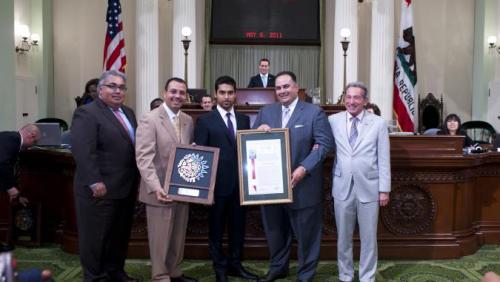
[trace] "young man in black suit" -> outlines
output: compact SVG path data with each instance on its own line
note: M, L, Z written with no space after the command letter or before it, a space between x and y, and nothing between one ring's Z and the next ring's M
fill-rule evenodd
M23 149L30 147L35 144L40 137L40 132L37 126L33 124L28 124L20 129L18 132L11 131L0 132L0 191L5 191L8 193L11 202L15 200L19 197L19 191L16 176L15 166L19 152Z
M275 76L269 73L269 71L270 61L266 58L264 58L260 60L259 65L259 74L255 75L256 76L251 77L250 81L247 87L249 88L264 87L262 88L270 87L274 87L275 85Z
M217 282L229 281L227 276L235 276L245 279L258 280L257 276L244 269L241 263L245 232L245 208L239 205L239 189L236 135L236 130L249 129L250 125L249 117L234 111L234 106L236 99L236 83L234 79L228 76L222 76L215 81L215 96L217 106L210 112L198 118L194 133L194 139L196 144L204 146L219 147L220 151L215 189L214 203L210 210L209 223L209 252L213 262ZM223 252L222 242L226 221L227 220L229 240L229 252L227 256Z

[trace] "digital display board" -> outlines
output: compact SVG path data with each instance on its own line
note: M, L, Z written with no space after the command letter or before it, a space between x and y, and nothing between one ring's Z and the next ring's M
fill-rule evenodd
M261 44L320 45L319 19L319 0L212 0L212 10L210 43L215 44Z

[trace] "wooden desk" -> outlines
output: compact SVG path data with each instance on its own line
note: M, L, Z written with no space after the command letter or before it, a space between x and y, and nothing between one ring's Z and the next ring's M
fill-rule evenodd
M381 209L378 228L379 254L382 259L420 259L457 258L474 253L482 244L500 244L500 152L463 156L461 149L461 137L441 136L413 136L403 137L391 136L392 191L390 207ZM61 243L63 250L77 254L77 234L72 185L74 166L72 155L66 152L38 151L24 152L21 157L21 183L25 194L33 201L41 201L43 226L42 241ZM207 235L208 207L192 204L187 234L185 254L186 258L208 258ZM324 225L321 254L323 259L336 259L336 229L331 210L331 178L332 156L324 163ZM267 247L261 220L259 207L249 207L247 215L245 253L246 258L268 259ZM147 233L144 206L138 203L136 211L129 251L129 257L148 257ZM7 216L4 209L0 209L0 236L6 237ZM8 205L6 197L1 197L0 208ZM359 249L359 240L355 237L356 254Z

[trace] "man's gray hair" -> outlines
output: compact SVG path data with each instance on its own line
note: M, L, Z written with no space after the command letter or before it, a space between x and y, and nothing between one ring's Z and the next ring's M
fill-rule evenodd
M346 85L345 92L346 93L349 88L359 88L363 90L364 94L364 98L367 99L368 99L368 89L366 85L363 82L357 81L353 82L350 82L350 83Z
M114 76L117 77L121 77L123 80L126 85L126 83L127 79L125 74L117 70L115 70L111 69L113 70L108 70L103 72L100 77L99 80L98 87L100 87L104 85L106 80L110 77Z

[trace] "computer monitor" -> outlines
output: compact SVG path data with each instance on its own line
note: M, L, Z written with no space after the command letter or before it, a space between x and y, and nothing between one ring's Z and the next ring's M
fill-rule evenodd
M202 97L207 95L207 90L205 89L198 89L190 88L192 89L188 89L188 94L190 95L192 104L193 103L201 103L202 99Z
M59 123L35 123L35 125L39 128L41 135L41 136L36 145L39 146L60 146L61 144L61 131Z

